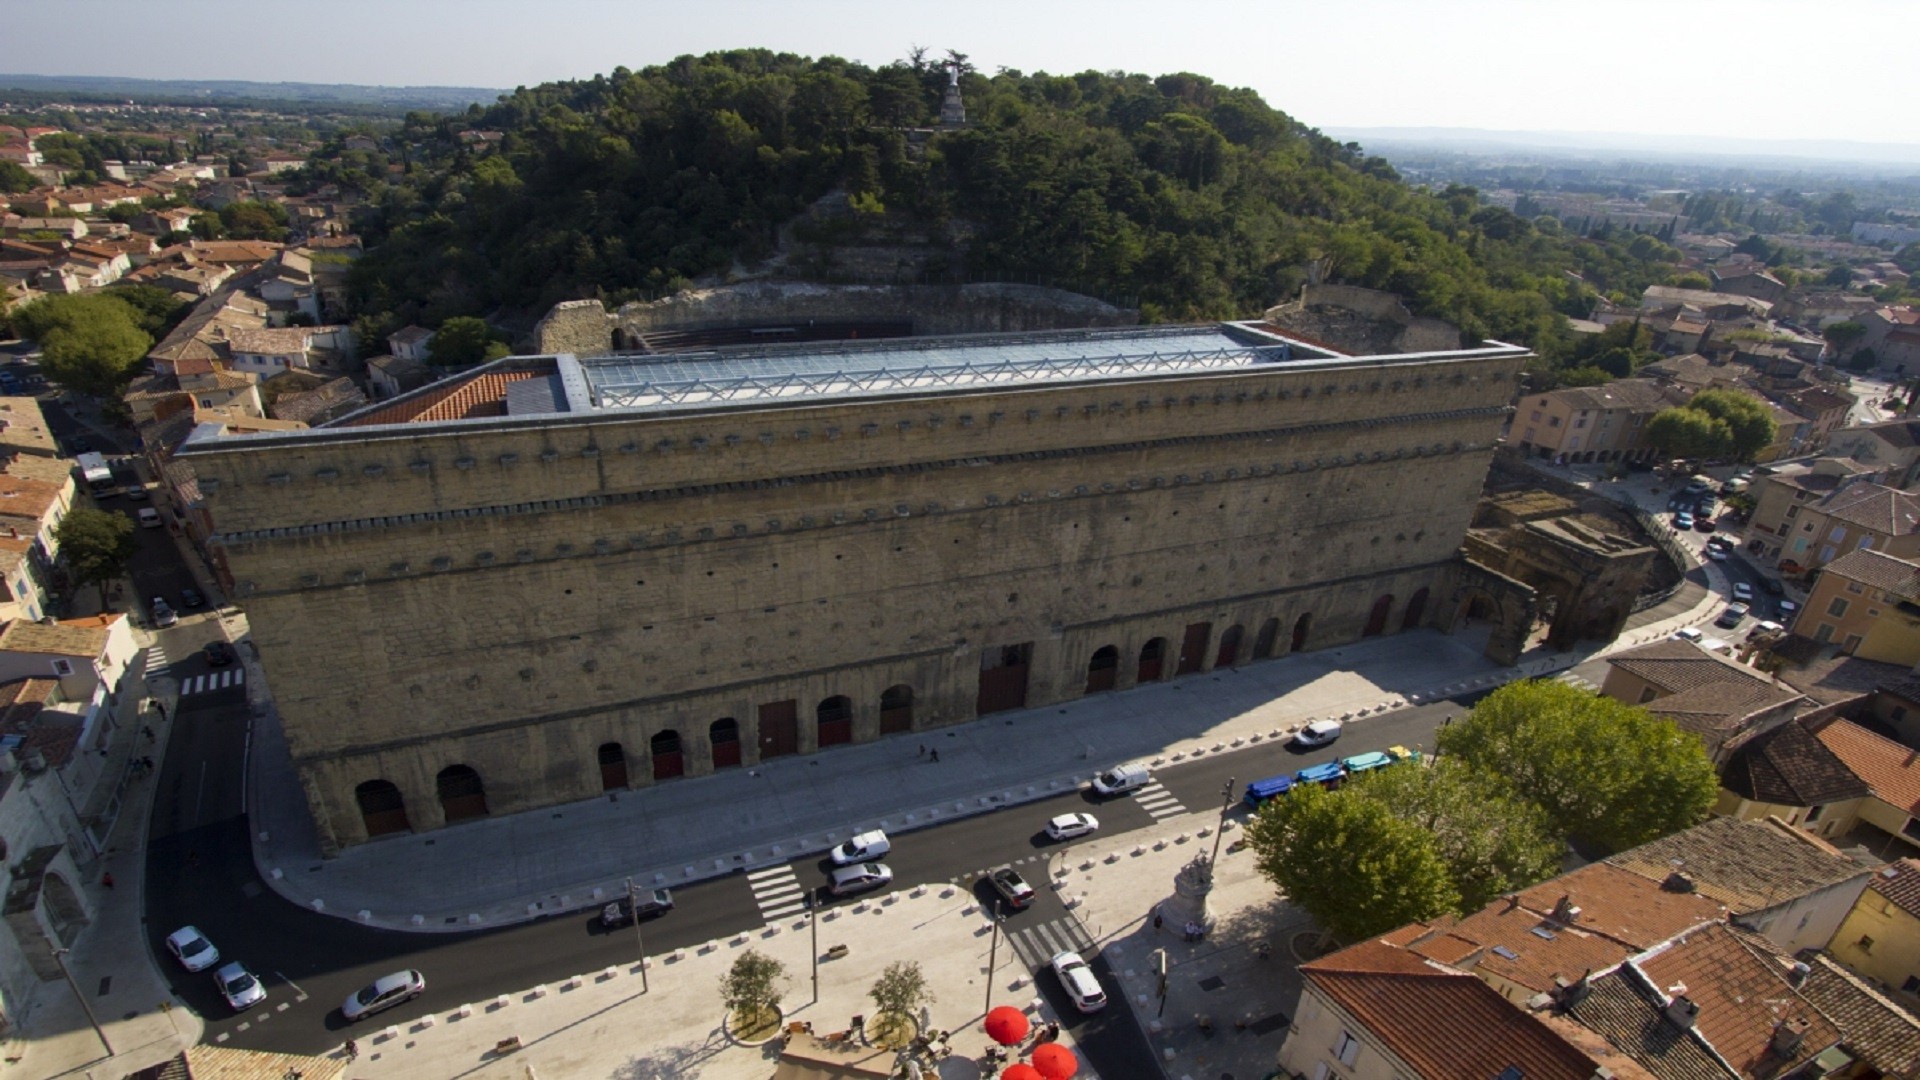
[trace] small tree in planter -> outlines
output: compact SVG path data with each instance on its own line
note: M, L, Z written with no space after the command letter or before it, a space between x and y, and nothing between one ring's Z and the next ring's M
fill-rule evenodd
M870 989L869 994L876 1006L874 1041L882 1046L895 1049L905 1046L916 1032L915 1015L923 1005L932 1003L935 999L917 962L899 961L888 965Z
M749 948L738 957L722 980L721 989L723 1002L729 1010L729 1022L734 1036L742 1041L750 1041L768 1036L778 1025L781 1015L779 1007L783 992L780 983L786 975L784 964Z

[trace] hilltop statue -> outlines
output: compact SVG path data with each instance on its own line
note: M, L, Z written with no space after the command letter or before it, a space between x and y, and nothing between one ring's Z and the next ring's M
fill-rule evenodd
M944 128L964 127L967 122L965 109L959 85L960 69L958 64L948 63L949 82L945 92L940 112L940 125Z

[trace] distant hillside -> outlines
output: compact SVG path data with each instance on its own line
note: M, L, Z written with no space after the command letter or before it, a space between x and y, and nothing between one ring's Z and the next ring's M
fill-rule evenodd
M1389 290L1470 333L1555 349L1564 339L1564 314L1588 312L1598 291L1630 296L1666 276L1678 253L1648 236L1577 237L1481 203L1470 190L1434 195L1408 188L1386 161L1333 141L1269 106L1250 90L1222 87L1200 76L963 74L968 127L935 131L947 78L940 66L917 60L874 69L842 60L742 51L681 58L668 65L519 90L476 115L407 123L390 151L326 149L296 183L360 188L379 213L361 229L374 248L353 274L363 332L472 313L528 319L558 300L597 296L613 302L768 265L798 240L825 254L783 266L790 278L857 264L843 254L875 243L916 244L930 253L912 273L1074 282L1096 295L1137 297L1148 321L1248 316L1295 294L1314 262L1329 280ZM503 133L498 142L481 142L473 129Z
M422 109L449 112L463 111L473 103L488 104L507 91L481 88L451 87L399 87L298 83L269 83L232 80L163 80L101 76L55 76L24 74L0 74L0 95L11 89L72 96L78 99L129 99L150 103L206 103L273 102L383 106L397 110Z
M1354 140L1379 151L1393 145L1453 149L1482 153L1526 151L1548 156L1626 157L1697 162L1718 158L1744 159L1764 164L1900 166L1920 166L1920 145L1836 140L1768 139L1706 135L1672 136L1600 132L1516 131L1464 128L1384 128L1346 128L1327 133L1337 138Z

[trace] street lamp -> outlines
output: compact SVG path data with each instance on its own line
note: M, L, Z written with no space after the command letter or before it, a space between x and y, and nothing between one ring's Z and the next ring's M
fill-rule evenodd
M640 909L633 880L630 876L626 880L627 898L636 932L636 940L639 947L640 963L644 995L649 992L649 983Z
M1232 805L1233 791L1236 779L1231 777L1226 780L1222 791L1223 803L1220 811L1219 824L1216 830L1216 837L1209 863L1210 872L1216 866L1224 831L1227 814Z
M109 1057L116 1053L88 1002L73 978L64 960L70 950L66 948L50 945L52 956L73 993L89 1020L98 1037L104 1046Z
M992 934L988 975L986 981L986 995L982 1013L991 1011L991 1002L996 974L997 960L997 946L1003 921L997 895L994 902Z

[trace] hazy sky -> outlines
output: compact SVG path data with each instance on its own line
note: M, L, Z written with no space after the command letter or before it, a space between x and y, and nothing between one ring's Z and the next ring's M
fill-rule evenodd
M1271 104L1316 127L1463 127L1920 143L1920 109L1913 108L1912 43L1920 33L1920 2L1910 0L1632 0L1171 0L1062 3L1054 0L680 0L0 0L0 72L510 88L659 63L679 54L761 46L808 55L834 54L875 65L901 58L915 44L964 52L981 70L1190 72L1257 90Z

